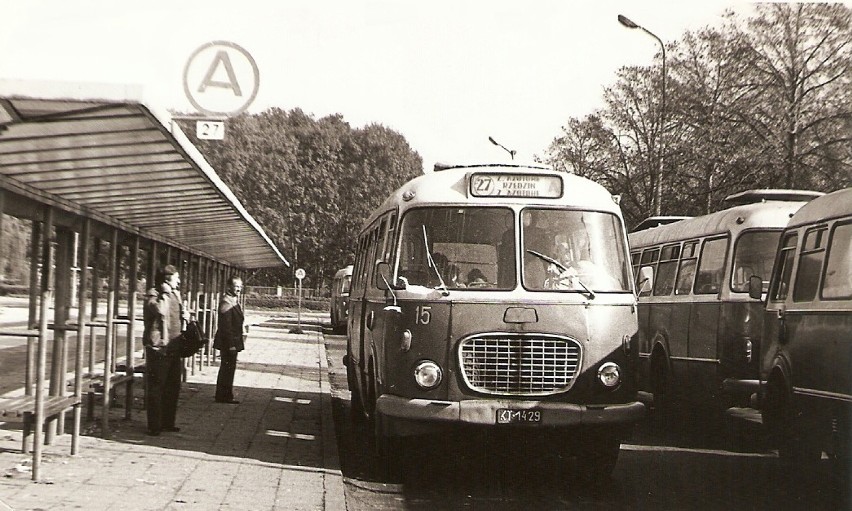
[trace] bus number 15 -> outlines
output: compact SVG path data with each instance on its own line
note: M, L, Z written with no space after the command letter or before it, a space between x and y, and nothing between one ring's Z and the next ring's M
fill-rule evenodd
M416 309L416 318L415 323L417 324L428 325L431 320L431 306L418 306Z

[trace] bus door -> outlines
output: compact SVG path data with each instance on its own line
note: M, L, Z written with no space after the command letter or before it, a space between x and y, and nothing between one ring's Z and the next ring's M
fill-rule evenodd
M385 245L387 225L387 217L383 217L378 224L371 229L369 236L369 243L366 260L368 266L365 286L364 305L363 314L361 318L361 362L363 374L369 374L369 364L374 353L381 356L381 351L376 353L376 349L382 350L382 328L380 324L385 311L386 301L385 291L381 290L377 287L377 263L383 259L385 252ZM378 360L374 362L373 370L377 371L382 367Z
M347 353L350 358L349 367L357 369L359 374L363 374L360 370L362 366L362 328L365 305L366 272L368 264L366 258L368 246L369 234L365 234L359 237L356 253L356 262L353 269L352 284L350 291L350 313L347 319Z
M782 316L784 324L782 349L786 350L792 363L791 372L793 388L812 400L815 396L849 394L849 388L841 389L838 384L849 379L848 345L845 349L839 345L848 343L850 322L848 313L843 314L843 309L832 311L829 307L841 304L833 300L818 301L819 295L833 297L831 289L820 292L821 275L828 246L828 229L826 224L808 229L804 233L792 288L792 303L787 296L788 308ZM839 265L846 253L845 268L831 276L837 283L846 284L846 291L837 286L839 296L848 293L848 248L849 224L846 224L846 242L839 245L836 229L832 241L831 268L827 268L826 275ZM838 363L846 357L846 365ZM844 238L842 229L840 238Z
M705 239L702 246L693 290L694 298L692 302L689 319L689 338L688 345L689 371L692 377L688 379L688 391L696 398L715 397L719 390L718 373L719 363L718 340L721 305L720 295L722 291L729 241L727 237Z

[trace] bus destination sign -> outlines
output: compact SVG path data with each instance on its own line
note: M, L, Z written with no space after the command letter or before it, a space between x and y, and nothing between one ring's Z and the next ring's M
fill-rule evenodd
M542 198L561 198L563 191L562 177L555 175L550 175L519 173L515 174L497 173L473 173L470 179L470 194L475 197L519 197Z

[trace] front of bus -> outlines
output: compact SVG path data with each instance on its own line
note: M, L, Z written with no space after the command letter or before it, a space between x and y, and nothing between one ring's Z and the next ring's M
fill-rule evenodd
M385 435L422 434L438 425L470 424L502 428L596 430L619 438L646 410L637 400L635 374L637 319L624 227L618 205L604 188L584 178L543 169L477 167L448 170L445 177L412 182L402 197L410 197L410 206L402 208L395 261L384 266L393 283L387 294L395 304L383 325L383 343L374 343L375 357L381 362L380 391L376 406Z

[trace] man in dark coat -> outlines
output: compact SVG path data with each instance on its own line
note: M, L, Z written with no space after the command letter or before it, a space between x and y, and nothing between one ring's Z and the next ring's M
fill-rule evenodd
M228 282L227 292L223 295L218 307L218 322L213 347L220 350L220 366L217 379L215 401L220 403L239 404L233 394L233 383L235 372L238 352L244 350L244 315L239 300L242 289L242 280L237 277L231 277Z
M146 354L146 401L148 434L154 436L159 435L161 431L176 432L181 428L175 426L176 411L181 383L181 359L178 354L169 352L167 347L169 343L181 335L186 315L179 292L180 278L177 269L171 265L167 265L156 273L155 286L147 291L143 313L144 329L143 338Z

